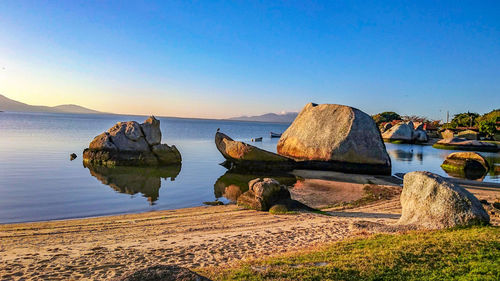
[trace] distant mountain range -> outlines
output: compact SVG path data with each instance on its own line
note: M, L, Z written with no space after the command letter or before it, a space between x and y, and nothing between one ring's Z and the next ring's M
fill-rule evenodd
M288 123L292 123L295 118L297 117L298 113L296 112L289 112L287 113L279 114L273 113L269 113L261 115L255 116L244 116L229 118L229 120L247 121L266 122Z
M104 113L94 110L90 109L80 106L71 104L61 105L51 107L47 106L38 106L30 105L10 99L0 94L0 111L30 112L37 112L60 113L68 113L91 114L97 114Z

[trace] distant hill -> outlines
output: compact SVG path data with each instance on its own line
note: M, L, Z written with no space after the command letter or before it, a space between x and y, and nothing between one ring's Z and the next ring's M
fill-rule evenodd
M5 111L28 112L37 112L60 113L69 113L92 114L99 114L103 112L101 112L90 109L80 106L71 104L55 106L51 107L47 106L38 106L30 105L10 99L0 94L0 111Z
M292 123L295 118L297 117L298 113L296 112L291 112L287 113L279 114L273 113L269 113L261 115L255 116L244 116L229 118L229 120L249 121L264 122L271 122L288 123Z

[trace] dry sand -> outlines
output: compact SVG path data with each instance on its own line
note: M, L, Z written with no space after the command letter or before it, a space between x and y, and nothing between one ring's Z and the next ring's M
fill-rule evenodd
M145 213L72 220L0 225L0 280L105 280L121 275L125 272L160 264L176 264L192 268L230 264L245 258L260 257L309 247L322 243L336 241L349 237L366 234L366 230L362 230L355 226L365 221L386 224L394 224L401 214L399 196L395 194L394 198L378 201L361 207L340 211L330 212L332 216L308 213L289 215L274 215L267 213L240 209L234 205L190 208L168 211L158 211ZM468 189L480 199L486 199L491 203L499 194L499 189L484 187L471 187ZM492 218L492 223L498 225L500 221L497 213ZM338 184L334 184L333 188L338 188Z

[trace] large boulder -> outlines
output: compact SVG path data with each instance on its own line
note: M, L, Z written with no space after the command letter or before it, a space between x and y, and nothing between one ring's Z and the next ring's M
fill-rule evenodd
M469 140L462 138L455 137L453 138L442 139L432 146L441 149L467 150L471 151L475 151L494 152L500 151L500 149L495 143L491 143L474 140Z
M236 166L236 168L242 168L248 170L266 170L273 169L277 170L282 169L291 169L296 166L293 160L268 151L263 150L254 146L239 141L235 141L228 136L218 131L215 136L215 143L217 148L221 153L225 159Z
M449 182L445 179L429 172L411 172L404 176L403 188L401 196L402 215L398 223L404 225L414 225L429 229L437 229L478 224L489 223L489 216L478 199L464 188Z
M250 189L237 198L237 205L250 209L262 211L266 211L275 204L281 200L285 200L291 198L290 194L287 188L283 186L277 181L271 178L259 178L251 180L248 184Z
M387 141L392 142L398 142L409 143L414 142L415 139L413 125L414 124L400 123L394 126L387 131L382 134L382 138Z
M310 103L305 106L291 125L282 135L277 145L277 150L280 155L290 157L300 162L302 168L315 168L359 173L390 174L391 162L379 131L373 119L367 114L357 109L348 106L332 104L316 104Z
M454 176L461 177L469 179L479 179L483 177L489 169L489 165L487 161L483 156L478 153L474 152L455 152L448 155L444 161L441 166L447 173Z
M151 115L142 125L134 121L124 122L119 122L105 132L95 137L89 145L89 148L85 149L83 155L84 162L95 165L120 166L126 165L139 166L148 166L178 164L181 162L181 155L175 146L169 146L161 143L160 121Z

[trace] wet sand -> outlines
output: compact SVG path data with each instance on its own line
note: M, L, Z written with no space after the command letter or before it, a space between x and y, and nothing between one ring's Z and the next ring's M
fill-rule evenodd
M242 259L266 256L315 246L322 243L336 241L355 236L366 235L371 231L357 227L360 223L369 222L391 225L398 220L401 210L398 194L389 199L384 199L351 209L330 211L331 216L309 213L304 213L289 215L273 215L268 213L241 209L235 205L190 208L176 210L72 220L16 224L0 225L0 280L106 280L121 275L125 272L160 264L176 264L192 268L211 266L221 266L236 262ZM468 189L480 199L491 201L500 196L498 188L468 186ZM492 215L492 224L500 225L499 215Z

